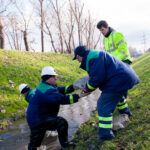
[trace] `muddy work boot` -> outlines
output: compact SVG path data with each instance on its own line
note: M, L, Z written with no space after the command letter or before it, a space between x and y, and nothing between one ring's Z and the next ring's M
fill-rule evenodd
M122 112L119 113L122 114L127 114L129 118L130 116L131 118L132 114L128 109L128 111Z

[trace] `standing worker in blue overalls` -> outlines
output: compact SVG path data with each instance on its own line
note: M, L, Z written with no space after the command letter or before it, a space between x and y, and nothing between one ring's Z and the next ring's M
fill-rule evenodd
M88 50L87 50L85 46L79 46L75 48L74 52L74 56L73 60L77 59L81 64L80 67L81 68L87 72L89 76L89 79L84 88L84 92L90 92L98 88L102 91L101 95L98 101L98 105L99 125L99 135L102 140L110 140L114 138L114 135L112 131L112 123L113 119L112 116L114 111L117 106L118 103L124 99L126 94L128 90L132 88L134 85L139 83L139 80L136 74L132 68L128 64L124 63L117 58L104 51ZM122 114L126 114L130 116L130 111L126 102L123 101L121 105L120 104L121 111L119 108L119 112Z

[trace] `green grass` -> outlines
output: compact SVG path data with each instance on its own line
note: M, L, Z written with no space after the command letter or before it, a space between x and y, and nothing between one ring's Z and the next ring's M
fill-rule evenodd
M62 54L45 53L25 52L17 51L13 50L13 51L0 50L0 110L5 108L6 112L4 114L0 112L0 128L9 124L4 120L2 123L2 119L6 119L10 117L15 121L17 117L19 118L24 116L25 110L27 104L23 97L20 96L18 89L18 85L21 83L28 83L31 87L35 88L40 81L40 72L43 67L49 65L53 66L58 74L58 85L62 86L71 84L77 79L86 74L85 72L79 69L79 65L76 61L72 61L72 55ZM125 129L121 129L115 133L116 138L112 141L109 141L102 145L99 139L98 131L98 127L97 112L94 113L91 120L82 125L75 136L74 135L74 140L78 141L77 145L75 149L78 150L142 150L150 150L150 53L149 53L135 60L132 66L140 78L141 82L129 91L128 102L130 108L133 114L133 116L128 124ZM14 87L11 86L10 80L14 82ZM114 113L117 114L117 112Z
M148 53L137 59L133 62L132 66L138 75L141 81L140 83L130 90L129 89L128 102L129 106L134 116L130 118L130 122L128 124L125 129L122 129L116 132L115 133L116 138L114 140L105 142L103 146L99 138L98 127L98 120L97 113L96 111L90 121L82 125L79 129L77 133L74 137L74 140L78 141L77 145L75 149L76 150L108 150L150 150L150 53ZM117 115L117 111L116 111L114 115Z
M72 61L73 55L65 54L43 53L33 52L29 52L10 50L0 50L0 110L4 109L7 111L4 114L0 112L0 120L5 119L6 119L13 116L13 120L15 120L16 114L23 114L24 111L25 113L25 108L27 105L26 101L25 101L23 95L21 98L18 89L19 84L23 83L27 83L30 87L35 88L39 83L41 81L40 72L42 68L49 65L54 67L56 71L59 75L58 76L57 84L60 86L63 86L72 84L75 80L86 74L85 72L80 69L79 70L79 65L77 61ZM15 82L14 83L14 87L12 87L11 81Z

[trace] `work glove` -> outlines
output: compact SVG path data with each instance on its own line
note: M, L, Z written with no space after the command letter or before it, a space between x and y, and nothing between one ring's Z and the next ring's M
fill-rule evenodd
M84 86L87 82L89 79L89 77L88 76L84 76L80 78L73 83L73 86L76 91L78 89L83 90Z
M72 94L73 98L73 103L79 102L78 101L79 97L80 99L79 94Z
M70 93L74 91L75 90L73 86L74 85L70 85L67 89L67 93Z
M79 86L77 86L73 84L73 89L76 90L80 89Z
M79 94L79 98L85 97L86 96L90 94L90 92L86 93L88 92L81 91Z

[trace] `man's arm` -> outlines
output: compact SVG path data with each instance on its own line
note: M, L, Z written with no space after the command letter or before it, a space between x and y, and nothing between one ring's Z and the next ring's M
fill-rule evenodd
M79 96L78 94L72 94L66 95L59 93L57 89L56 90L52 89L51 89L47 91L46 94L46 101L50 103L62 104L63 105L68 104L72 104L78 102Z
M58 91L62 94L72 93L74 90L74 89L73 85L69 85L71 86L59 87L57 87Z
M117 57L121 60L124 60L124 58L127 54L128 56L128 51L127 44L122 33L117 32L114 34L114 38L113 36L114 40L115 46L119 48L118 49L119 55L118 53L119 56Z
M96 88L104 83L106 75L106 71L104 66L104 62L103 55L100 60L100 58L92 60L90 63L89 76L90 77L88 81L85 86L84 90L88 92L94 91Z

